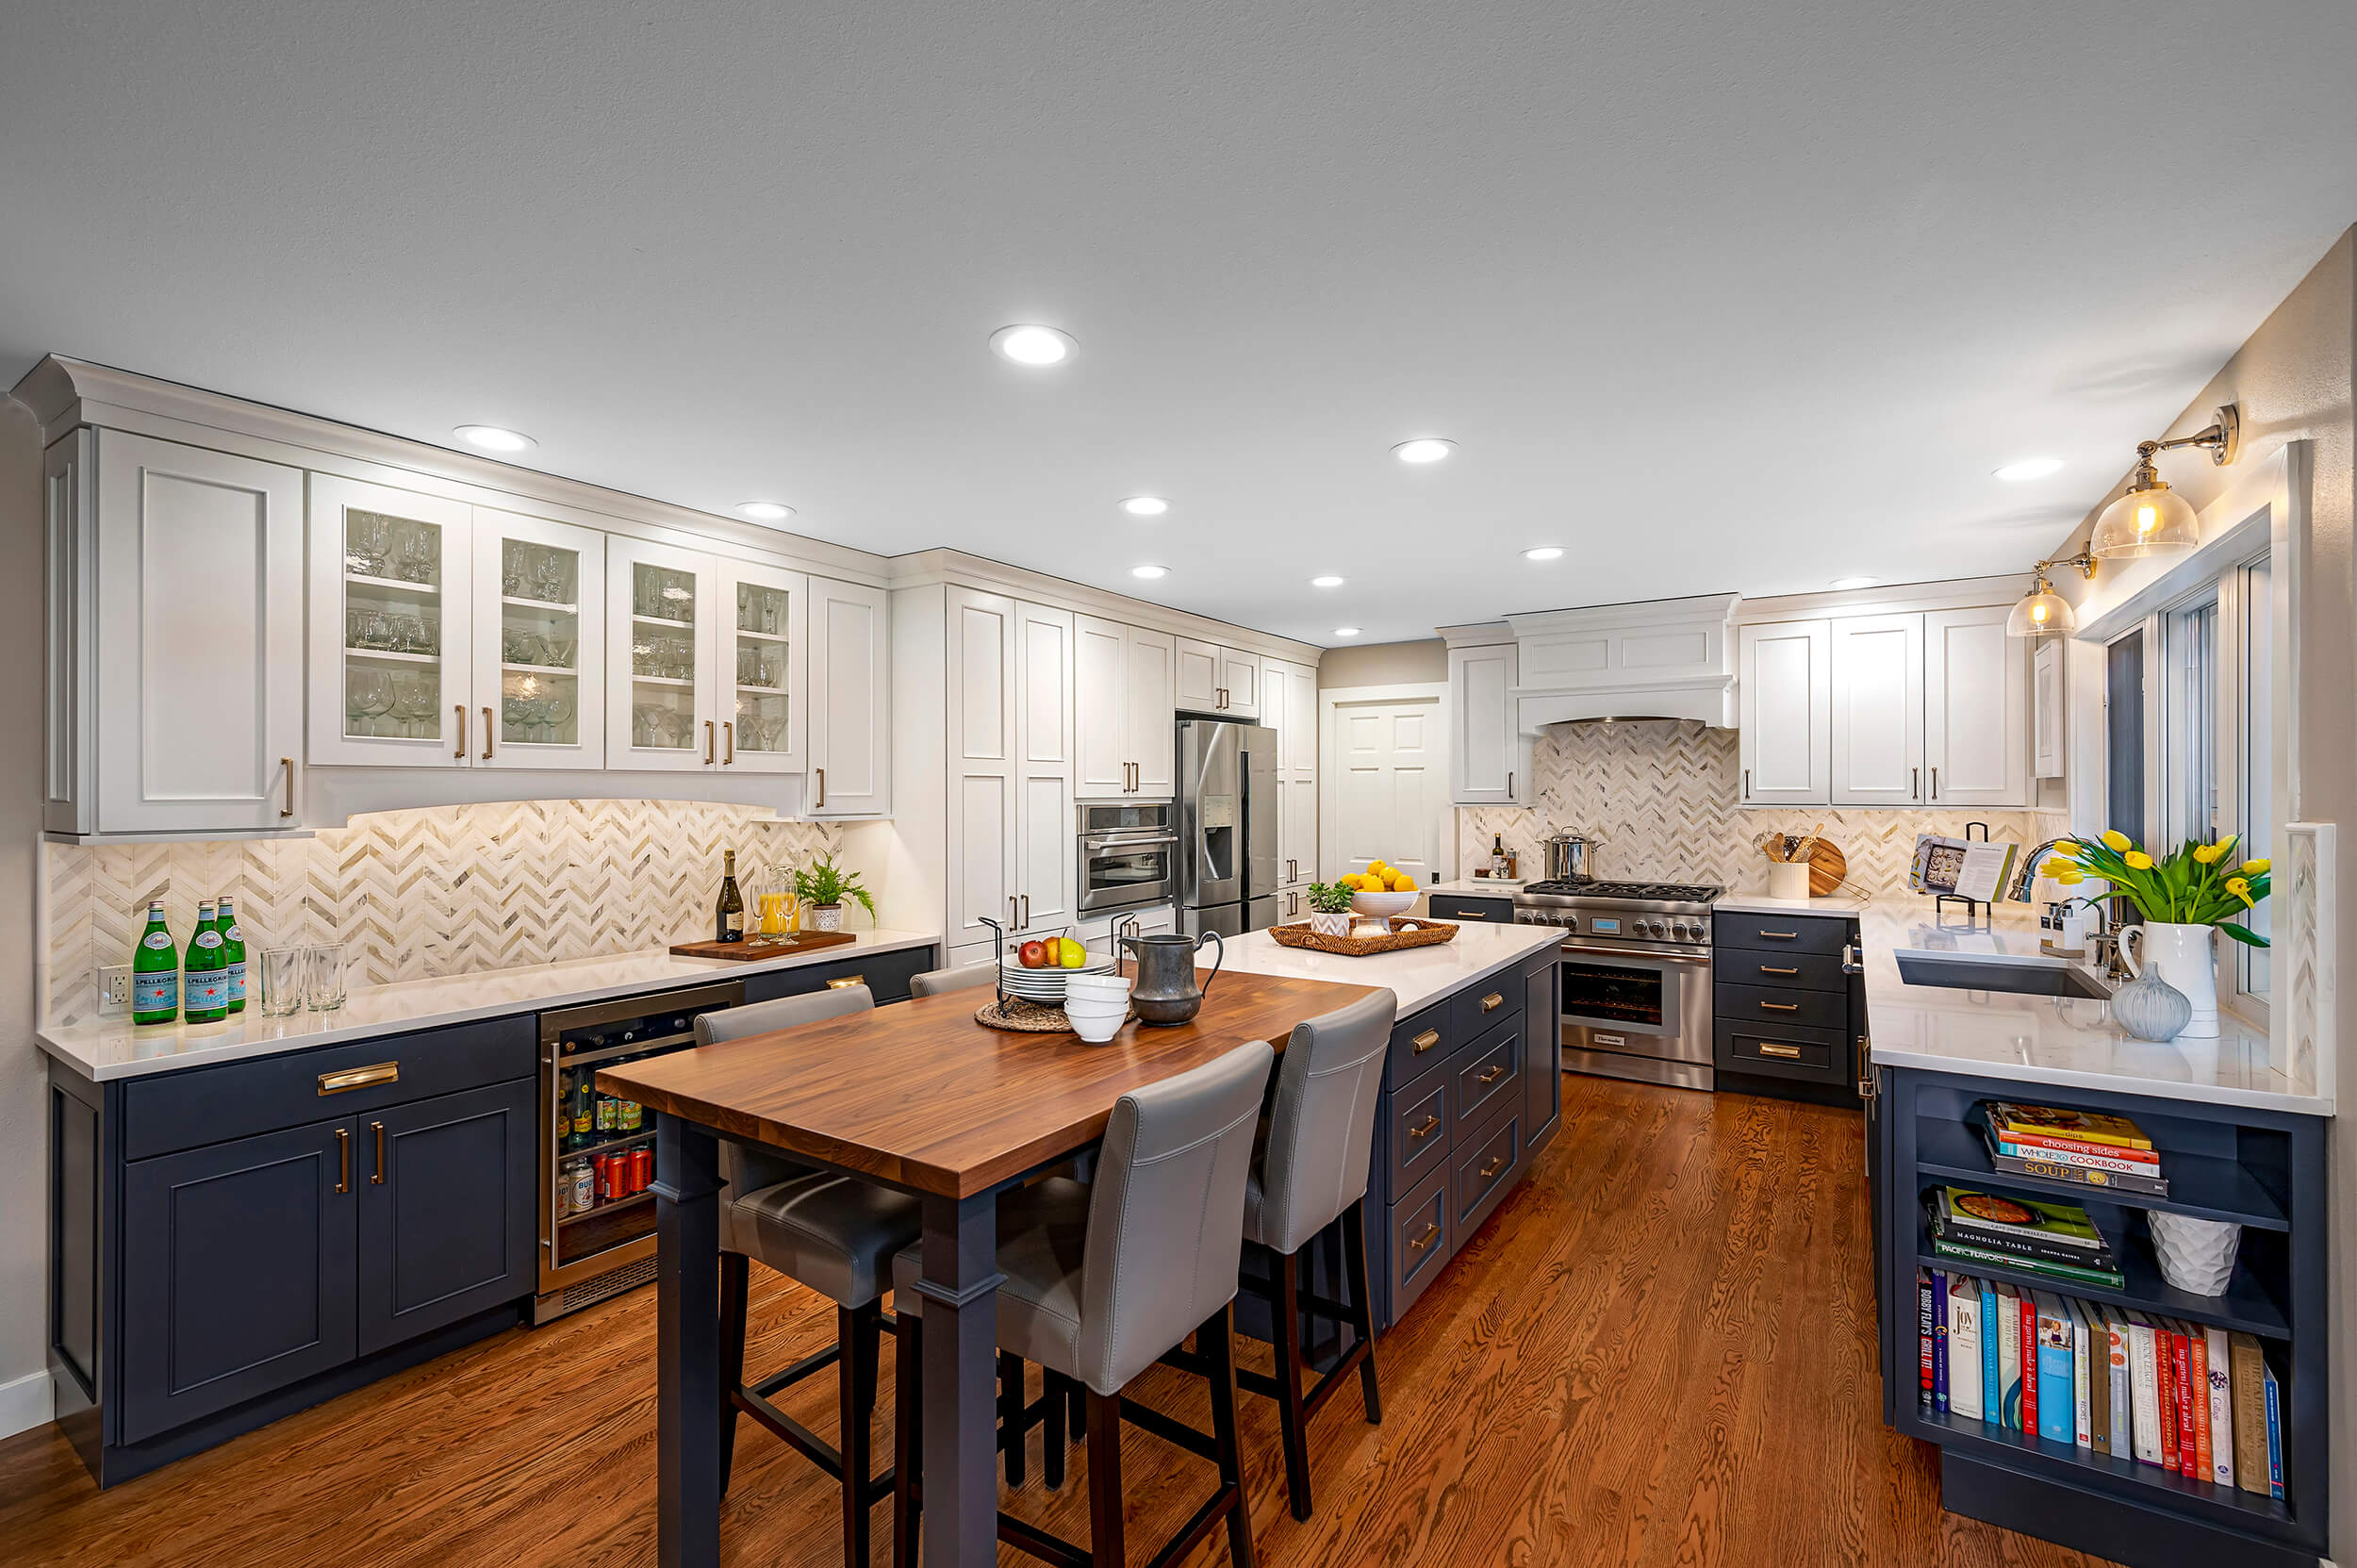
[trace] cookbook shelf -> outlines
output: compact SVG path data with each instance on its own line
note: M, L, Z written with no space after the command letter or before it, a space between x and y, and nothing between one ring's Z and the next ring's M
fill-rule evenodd
M1986 1278L2108 1304L2119 1305L2277 1339L2289 1336L2288 1321L2247 1266L2238 1264L2227 1294L2221 1296L2200 1296L2172 1288L2162 1279L2146 1236L2117 1209L2092 1201L2083 1201L2086 1213L2112 1244L2124 1284L2118 1289L2064 1279L2028 1268L1939 1255L1935 1249L1927 1219L1919 1226L1916 1263L1920 1267Z
M1962 1184L2014 1190L2054 1201L2118 1204L2281 1231L2289 1230L2289 1219L2257 1178L2235 1160L2163 1148L2159 1151L2171 1195L2160 1197L1995 1170L1981 1135L1971 1127L1948 1117L1926 1114L1918 1117L1919 1167Z

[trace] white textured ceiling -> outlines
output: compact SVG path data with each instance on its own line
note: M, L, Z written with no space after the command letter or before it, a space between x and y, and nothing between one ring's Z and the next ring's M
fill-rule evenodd
M2341 0L2236 4L1895 3L1108 3L623 4L617 0L19 1L0 20L0 386L53 350L434 441L469 421L533 433L536 467L710 510L774 495L800 508L795 530L890 553L948 544L1320 643L1347 622L1376 640L1516 610L1707 591L1806 591L1850 572L1904 581L2020 569L2066 530L2357 215L2357 8ZM992 329L1023 319L1063 325L1082 348L1063 371L1022 372L984 352ZM1387 447L1424 433L1462 443L1448 464L1406 470ZM2069 460L2053 480L2009 487L1988 470L2031 453ZM1166 519L1130 520L1113 503L1142 490L1172 498ZM1519 556L1540 542L1571 547L1545 568ZM1127 576L1143 560L1175 569L1155 586Z

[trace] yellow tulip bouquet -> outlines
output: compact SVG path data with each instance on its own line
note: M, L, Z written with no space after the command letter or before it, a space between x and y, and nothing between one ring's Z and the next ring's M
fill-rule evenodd
M2231 865L2227 858L2238 840L2233 834L2209 844L2190 838L2175 853L2157 859L2118 830L2106 830L2097 841L2058 843L2038 872L2069 887L2094 881L2109 883L2111 893L2128 897L2147 921L2216 926L2236 940L2258 949L2270 947L2267 938L2238 923L2241 916L2268 895L2271 861L2256 858ZM2090 900L2111 894L2080 895Z

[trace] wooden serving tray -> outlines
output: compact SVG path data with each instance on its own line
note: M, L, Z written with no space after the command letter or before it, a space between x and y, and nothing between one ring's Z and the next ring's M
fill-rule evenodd
M1391 933L1380 937L1331 936L1318 933L1306 922L1269 928L1269 935L1279 945L1348 956L1363 956L1446 943L1456 938L1459 929L1456 924L1411 916L1391 916Z
M767 959L852 943L855 939L854 933L842 932L830 933L810 931L777 938L765 938L750 933L742 942L699 941L670 945L668 951L673 955L696 958L743 962Z

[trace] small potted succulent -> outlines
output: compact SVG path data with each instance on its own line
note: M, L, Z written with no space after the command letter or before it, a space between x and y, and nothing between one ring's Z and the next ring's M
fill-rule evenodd
M1346 886L1321 882L1311 883L1307 891L1311 912L1310 923L1314 933L1328 936L1347 936L1350 932L1355 889Z
M810 911L815 928L821 932L837 932L842 927L844 902L853 900L868 912L872 924L877 916L871 894L862 886L858 873L846 873L835 866L831 855L821 857L813 867L794 871L795 893L804 907Z

